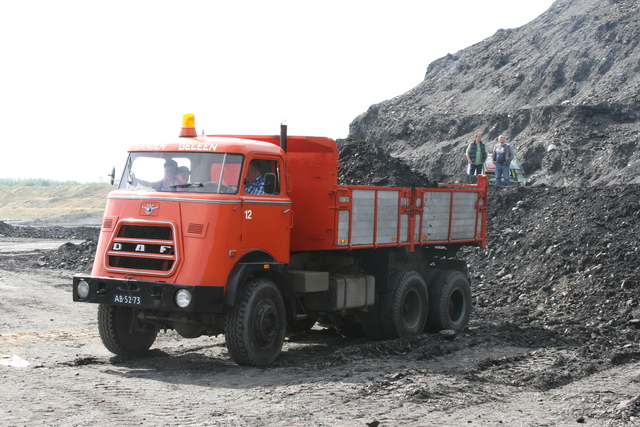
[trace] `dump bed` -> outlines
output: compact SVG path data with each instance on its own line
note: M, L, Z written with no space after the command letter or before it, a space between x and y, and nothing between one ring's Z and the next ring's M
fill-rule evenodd
M477 185L440 185L436 188L337 186L330 196L334 201L324 215L317 210L309 212L305 203L293 201L296 220L302 216L311 220L297 220L292 235L292 251L315 250L348 249L393 246L406 246L411 252L416 245L444 245L458 244L484 247L486 242L486 218L487 178L479 175Z

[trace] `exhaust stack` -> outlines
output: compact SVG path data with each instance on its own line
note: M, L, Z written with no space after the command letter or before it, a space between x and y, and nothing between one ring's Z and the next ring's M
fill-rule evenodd
M287 149L287 128L286 121L283 121L280 126L280 146L286 153Z

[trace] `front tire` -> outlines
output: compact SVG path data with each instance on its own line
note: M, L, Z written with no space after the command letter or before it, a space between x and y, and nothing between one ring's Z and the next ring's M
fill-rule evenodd
M414 271L405 270L396 272L390 279L390 292L382 302L381 307L382 323L386 338L394 338L415 336L423 332L427 317L429 302L427 287L423 278L420 274Z
M158 332L156 327L137 318L138 310L131 307L100 304L98 308L98 326L100 337L105 347L111 352L117 355L132 355L142 353L148 350L155 341Z
M443 330L452 330L457 331L461 330L468 324L471 313L471 291L469 282L465 274L459 271L453 270L448 270L439 275L435 281L434 296L431 301L427 324L429 332L437 332Z
M229 310L227 317L226 340L226 346L233 360L240 365L263 366L270 364L276 359L280 352L284 341L285 331L285 308L281 294L274 282L266 278L255 278L249 280L241 293L239 302Z

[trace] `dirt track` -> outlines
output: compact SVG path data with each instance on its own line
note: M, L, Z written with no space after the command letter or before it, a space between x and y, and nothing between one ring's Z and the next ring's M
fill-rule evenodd
M34 267L19 269L11 267L20 254L2 255L2 264L10 267L0 270L0 288L3 298L0 304L0 399L0 426L39 425L73 426L90 425L218 425L241 426L272 425L301 426L318 425L333 426L519 425L528 426L557 425L634 425L640 393L640 362L622 363L605 369L586 363L577 349L547 336L544 346L514 346L516 330L508 332L505 325L494 325L475 315L468 330L451 341L437 335L423 335L414 339L375 342L341 337L332 330L316 327L310 332L289 337L277 362L266 370L239 366L229 360L223 338L182 339L171 333L161 334L148 357L137 359L114 358L102 345L96 327L96 306L71 302L69 270ZM574 369L574 380L559 386L552 386L569 369ZM575 369L584 369L581 380Z

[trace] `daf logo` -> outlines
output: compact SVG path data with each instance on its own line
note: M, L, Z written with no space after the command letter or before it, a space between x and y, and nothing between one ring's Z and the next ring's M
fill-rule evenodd
M142 208L143 209L145 210L146 215L151 215L153 212L155 210L159 208L160 207L152 204L146 204L148 205L143 205Z
M149 253L172 254L173 252L173 247L170 245L161 245L155 248L152 247L149 251L145 244L136 244L132 251L139 252ZM119 242L114 242L112 248L113 251L127 251L125 250L131 251L131 247L127 249L123 248L123 244Z

